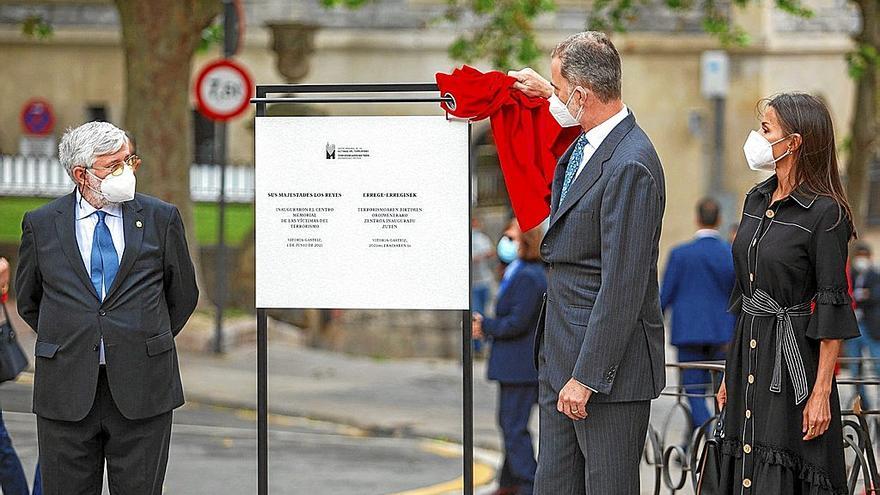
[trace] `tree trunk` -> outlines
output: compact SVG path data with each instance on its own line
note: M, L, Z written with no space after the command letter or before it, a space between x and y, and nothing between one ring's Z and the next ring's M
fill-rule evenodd
M866 57L864 61L866 65L861 77L856 81L855 107L851 126L851 147L849 161L847 168L847 192L853 212L856 227L861 230L867 225L869 174L869 168L876 151L877 114L880 103L877 98L878 90L877 63L872 57ZM857 4L862 18L862 28L855 38L856 44L870 46L880 51L880 29L878 29L878 6L876 0L857 0Z
M221 11L222 3L218 0L115 0L121 24L126 71L125 126L137 142L138 155L143 158L143 165L138 174L139 183L144 191L179 207L186 228L188 241L199 283L203 280L193 218L193 206L190 195L189 171L192 160L192 134L191 107L189 98L192 58L201 38L201 32ZM199 304L202 308L207 304L206 291L202 289Z

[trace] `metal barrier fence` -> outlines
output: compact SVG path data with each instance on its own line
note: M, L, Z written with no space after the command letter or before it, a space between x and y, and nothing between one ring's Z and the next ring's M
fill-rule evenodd
M714 402L714 392L720 385L724 371L723 361L666 364L668 368L675 369L679 372L689 369L708 371L710 375L710 383L686 386L691 389L705 386L707 393L687 393L679 378L679 385L668 387L660 395L675 398L673 409L664 417L661 425L649 424L648 437L642 460L654 470L653 494L679 494L692 493L697 483L697 466L701 450L708 436L712 435L719 412ZM880 377L874 376L865 377L863 372L867 364L880 367L875 363L880 360L871 358L841 358L837 361L846 370L858 369L858 377L837 377L837 382L842 403L843 441L847 461L849 494L880 494L880 474L878 470L875 439L880 432L880 409L862 409L862 397L866 387L880 386ZM692 428L693 420L687 399L693 397L712 399L715 415L697 429ZM683 439L682 432L675 429L676 418L694 432ZM855 395L851 408L843 407L844 397ZM850 387L855 389L852 395L843 393Z
M0 155L0 195L27 197L57 197L72 191L72 183L56 158L42 156ZM190 190L193 201L212 202L219 198L220 184L220 168L216 165L193 164L190 169ZM249 166L226 166L226 199L231 202L246 203L253 201L254 193L254 168Z

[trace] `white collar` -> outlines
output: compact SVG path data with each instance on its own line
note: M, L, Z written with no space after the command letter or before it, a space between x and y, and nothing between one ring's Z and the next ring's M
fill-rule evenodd
M91 216L97 210L94 206L83 198L78 188L77 188L75 193L76 195L77 221ZM122 217L122 212L121 205L115 204L117 205L108 205L100 210L106 212L109 216Z
M696 232L695 237L699 239L702 238L714 237L715 238L720 238L720 231L713 229L701 229Z
M619 112L603 122L589 130L585 132L588 142L594 148L598 148L601 144L618 124L624 120L629 114L628 107L624 104Z

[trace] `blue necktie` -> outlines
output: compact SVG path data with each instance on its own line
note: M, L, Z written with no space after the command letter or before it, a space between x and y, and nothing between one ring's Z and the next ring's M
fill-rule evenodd
M573 182L579 167L583 158L584 147L589 143L585 133L582 133L578 138L570 157L566 170L560 196L559 204L561 204L568 192L570 187Z
M103 299L113 282L117 273L119 264L117 253L114 246L110 231L105 222L106 212L100 210L95 212L98 218L97 224L95 228L91 253L91 280L99 297Z

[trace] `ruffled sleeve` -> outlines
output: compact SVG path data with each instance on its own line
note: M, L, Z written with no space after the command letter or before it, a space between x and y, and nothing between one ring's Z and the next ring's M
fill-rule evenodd
M823 211L819 221L814 229L810 249L810 255L815 269L816 285L817 289L815 309L806 332L806 336L816 340L825 339L846 339L860 336L857 321L852 307L846 271L846 267L851 228L845 217L838 222L840 211L836 203L832 203Z

